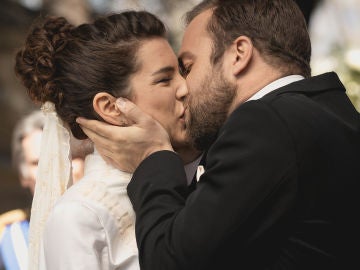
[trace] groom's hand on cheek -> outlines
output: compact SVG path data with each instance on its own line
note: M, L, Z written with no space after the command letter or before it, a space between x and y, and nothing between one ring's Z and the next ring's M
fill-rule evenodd
M133 103L127 99L119 98L116 103L124 118L123 122L126 122L126 126L116 126L95 120L90 120L79 117L77 121L85 133L94 143L96 148L106 161L123 171L130 172L134 172L141 162L150 155L155 152L165 150L173 151L168 134L164 128L155 120L144 112Z

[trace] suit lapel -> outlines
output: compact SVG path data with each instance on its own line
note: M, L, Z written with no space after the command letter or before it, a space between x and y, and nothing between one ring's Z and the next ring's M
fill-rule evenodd
M194 175L192 179L192 181L190 185L189 186L190 192L194 191L196 189L196 185L198 181L197 178L197 171L199 170L197 170ZM198 167L201 166L205 169L206 165L206 162L207 150L203 155L198 165Z

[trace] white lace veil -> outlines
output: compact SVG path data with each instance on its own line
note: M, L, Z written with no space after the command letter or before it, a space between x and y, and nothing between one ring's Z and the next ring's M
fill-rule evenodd
M70 134L64 126L62 121L58 116L55 110L55 105L50 102L45 102L41 109L45 115L45 123L43 131L40 154L33 201L32 205L30 222L29 237L29 270L39 270L41 266L40 256L43 256L43 232L47 218L56 201L72 183L71 174Z

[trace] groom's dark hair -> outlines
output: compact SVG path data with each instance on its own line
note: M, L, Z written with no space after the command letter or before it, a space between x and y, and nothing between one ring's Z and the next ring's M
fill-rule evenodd
M310 40L305 19L297 4L292 0L204 0L186 14L186 23L189 24L199 14L207 10L213 10L213 13L208 23L208 31L213 40L213 53L211 59L213 63L218 62L222 57L227 47L238 37L242 35L249 37L266 62L283 71L284 74L300 74L309 78L311 71L310 67L311 47Z

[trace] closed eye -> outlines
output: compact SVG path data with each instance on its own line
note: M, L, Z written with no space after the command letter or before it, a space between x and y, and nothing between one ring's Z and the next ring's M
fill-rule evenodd
M184 65L182 61L180 61L179 64L179 71L182 77L185 78L187 77L191 70L192 65Z
M173 78L163 78L159 80L155 83L160 84L169 84L172 79Z
M175 71L175 68L172 66L165 66L167 67L163 67L158 70L157 70L152 74L153 78L153 84L164 84L168 85L173 78L173 75Z

